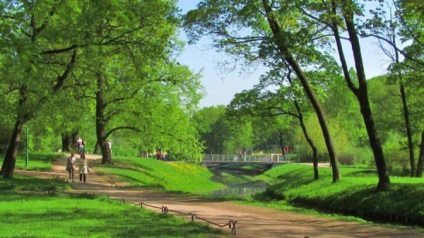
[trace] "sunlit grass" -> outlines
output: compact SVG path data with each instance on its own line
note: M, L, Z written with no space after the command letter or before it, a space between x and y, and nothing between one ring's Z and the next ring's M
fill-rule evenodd
M376 221L384 221L414 225L420 225L424 224L424 178L416 178L391 176L391 187L389 191L380 192L376 192L376 188L378 181L377 172L371 169L347 167L341 167L340 171L342 175L340 182L336 183L332 183L332 177L331 168L319 168L320 179L316 181L313 178L313 170L311 166L291 164L292 165L283 165L266 172L259 177L273 183L265 193L256 196L257 202L264 201L271 203L276 200L276 207L281 199L292 205L300 205L312 208L317 208L332 213L338 213L360 217Z
M224 236L224 232L209 227L204 224L191 222L165 214L158 214L142 208L127 204L114 200L110 200L105 197L83 196L76 197L62 196L54 196L31 194L21 194L13 192L0 193L0 212L2 215L0 219L1 237L219 237ZM9 197L15 198L11 201Z
M166 214L159 214L137 206L109 199L105 196L96 196L92 194L77 194L69 195L62 192L69 186L64 180L56 179L40 179L24 176L15 175L12 179L0 179L0 223L1 237L230 237L228 233L210 227L203 223L192 222Z
M122 179L130 183L134 186L139 186L156 188L160 188L169 191L176 191L200 194L205 194L215 190L224 188L225 186L219 183L212 182L210 179L213 174L206 168L196 164L179 162L165 162L152 159L135 157L120 157L114 160L114 166L101 166L95 169L103 173L117 175Z
M56 153L30 153L28 156L28 161L26 154L19 154L16 158L16 162L15 167L16 169L25 170L50 171L51 169L52 162L56 159L61 156L60 154ZM1 155L0 161L4 161L4 155Z

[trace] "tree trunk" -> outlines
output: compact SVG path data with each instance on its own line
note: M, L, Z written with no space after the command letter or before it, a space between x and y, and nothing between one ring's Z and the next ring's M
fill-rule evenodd
M367 96L363 96L359 98L359 100L362 114L368 134L370 146L371 146L373 153L377 169L379 180L377 187L377 191L384 191L390 189L390 181L388 173L388 169L385 161L383 152L381 144L376 132L375 124L372 117L371 111L368 100Z
M286 155L285 150L284 134L283 131L278 131L277 138L279 144L280 150L281 148L281 153L282 155Z
M330 133L325 119L323 110L306 76L296 60L294 59L292 55L289 51L286 44L286 40L279 24L274 18L272 10L269 5L268 0L262 0L265 12L271 29L275 38L275 42L280 52L283 56L285 60L295 72L301 83L303 88L313 107L317 116L323 135L325 141L331 164L333 177L333 183L339 182L340 178L339 166L336 154Z
M416 173L415 163L414 152L414 148L412 136L411 126L410 124L409 111L407 103L405 90L402 78L398 79L400 80L399 85L402 102L403 108L403 112L406 130L407 139L408 141L409 157L410 161L411 177L414 177L415 171Z
M414 144L413 146L413 143L412 134L410 122L410 117L409 110L407 102L406 94L403 80L401 72L397 72L397 76L399 81L399 89L402 102L402 106L405 125L406 130L406 134L408 142L409 156L411 173L411 177L414 177L415 172ZM395 63L399 64L400 62L399 51L397 48L396 33L394 28L392 28L392 42L394 47L395 53Z
M105 110L106 105L103 93L103 77L100 71L96 74L97 85L96 100L96 131L97 141L100 147L102 154L102 164L112 164L112 160L111 153L107 144L106 137L105 126L106 128Z
M361 52L360 45L353 18L353 13L345 13L344 17L352 48L359 85L357 89L354 88L350 79L345 77L349 86L359 101L361 113L363 117L366 128L368 134L369 142L373 152L378 174L379 180L376 190L381 191L388 190L390 186L390 181L388 171L383 152L380 141L377 135L377 132L373 118L368 98L367 85Z
M65 152L71 152L75 150L76 148L76 144L75 142L78 135L78 132L68 133L69 132L65 132L63 133L62 134L62 151Z
M98 154L100 149L99 143L97 140L94 148L93 153L94 154Z
M420 148L420 151L418 160L416 173L416 177L422 177L423 170L424 164L424 129L422 132Z
M21 141L21 137L23 125L27 122L29 118L29 114L19 114L15 123L11 139L10 140L8 148L6 152L5 159L4 159L0 173L4 178L13 178L14 171L16 162L16 158L19 148ZM20 96L19 103L19 109L24 110L24 106L26 105L27 99L27 87L23 84L19 89Z
M308 143L312 150L313 154L313 164L314 176L314 180L318 180L319 179L318 162L318 151L311 138L310 138L303 120L303 114L297 101L294 102L296 108L300 125L303 133Z
M0 173L3 177L4 178L13 178L14 171L16 162L16 158L20 144L21 140L21 136L22 130L24 124L24 120L22 119L18 119L15 123L14 129L10 141Z

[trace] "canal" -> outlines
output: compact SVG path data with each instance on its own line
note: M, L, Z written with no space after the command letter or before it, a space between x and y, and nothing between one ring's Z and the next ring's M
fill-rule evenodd
M272 167L268 165L259 164L246 166L247 165L240 165L234 164L232 165L222 165L208 166L209 170L215 175L212 177L212 181L221 183L227 186L227 188L215 191L210 194L213 196L221 197L242 198L248 198L254 194L259 193L265 191L269 184L263 181L256 178L256 176L261 174Z

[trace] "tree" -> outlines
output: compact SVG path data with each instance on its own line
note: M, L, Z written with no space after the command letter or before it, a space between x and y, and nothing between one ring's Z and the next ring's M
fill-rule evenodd
M401 70L399 70L400 64L400 51L398 45L399 39L399 25L402 25L401 21L397 21L395 16L396 12L394 10L395 6L388 3L385 5L381 4L379 8L370 10L373 15L373 18L367 20L365 24L363 34L377 36L381 50L391 59L392 63L389 69L390 73L389 82L398 84L402 107L404 123L404 128L408 143L411 176L414 176L415 170L414 145L413 144L413 133L411 128L409 107L407 102L407 98L405 90L405 82ZM388 48L384 42L389 42L389 46ZM369 33L365 32L366 29Z
M199 132L201 141L205 144L205 153L212 154L235 154L239 153L239 150L243 148L253 148L253 128L251 120L239 118L239 120L235 120L228 114L226 108L222 105L214 107L207 107L200 110L195 113L193 119L196 123L196 127Z
M85 86L79 88L79 97L84 99L91 100L94 105L95 121L97 144L101 151L102 157L102 163L108 164L112 163L111 151L108 145L108 138L113 134L124 130L146 135L146 125L148 120L163 122L164 112L159 115L154 111L168 109L168 112L175 111L172 107L181 107L184 111L183 115L190 116L190 108L198 103L199 96L197 91L200 87L198 76L190 72L187 67L180 65L172 58L181 45L175 37L179 22L176 13L175 2L165 0L159 1L127 2L123 4L107 1L100 5L91 1L84 5L84 17L78 20L85 30L86 45L77 66L78 70L75 83ZM147 127L158 132L149 134L160 138L168 133L162 129ZM160 104L155 107L139 106L140 102L155 104ZM172 123L177 123L171 115L164 116ZM162 144L170 144L162 139ZM153 102L145 101L146 97ZM175 120L181 120L180 115ZM192 131L186 128L186 132ZM158 140L150 137L153 141ZM175 153L179 150L174 148ZM194 143L192 147L198 146Z
M423 112L421 109L422 101L422 79L424 62L422 53L424 48L423 25L424 27L424 12L423 14L424 4L422 1L402 1L395 1L397 25L393 24L392 27L399 25L400 29L397 34L403 44L408 41L413 42L402 50L395 44L390 44L395 48L396 64L393 68L394 73L403 76L400 81L400 88L402 95L402 100L404 108L405 122L410 150L411 176L415 172L415 177L421 177L424 163L424 134L422 128L424 127L422 118ZM420 128L415 133L419 135L421 130L421 138L420 149L416 171L414 171L414 157L412 138L413 128ZM402 62L400 62L399 53L406 59ZM413 107L408 107L407 101ZM417 114L419 117L412 117Z
M422 175L424 167L424 130L421 135L421 141L420 148L419 157L417 165L417 168L416 177L422 177Z
M404 122L404 129L401 133L405 133L408 141L409 157L411 177L416 173L414 153L414 133L419 135L421 130L416 130L416 120L414 116L420 107L412 107L417 98L414 95L419 95L420 87L410 87L408 90L408 85L417 84L413 81L421 81L416 77L411 75L419 73L424 65L422 58L422 51L424 47L422 33L424 19L424 15L422 10L424 6L421 1L409 1L396 0L379 4L379 8L370 10L373 17L365 22L361 35L378 39L382 50L392 61L392 63L389 68L390 74L390 81L398 83L402 107ZM408 96L408 92L412 95ZM415 138L419 138L418 135Z
M218 122L225 114L225 108L222 104L218 106L204 107L196 112L193 116L193 120L200 135L200 140L204 143L205 149L204 153L211 154L220 154L224 153L223 148L222 142L224 139L228 128L219 129Z
M318 151L309 135L304 122L304 117L301 106L302 97L300 95L299 85L294 84L290 69L286 76L291 86L281 85L277 92L272 92L267 89L267 85L279 80L275 78L280 78L285 77L280 74L281 70L276 70L277 72L271 71L267 76L263 76L260 84L255 86L254 89L237 94L228 107L227 111L233 118L237 117L255 117L262 122L267 124L267 129L273 128L280 146L283 156L285 153L284 149L287 145L287 139L285 139L289 133L288 129L292 127L292 117L297 118L304 136L312 150L313 154L313 158L314 180L319 179L318 164Z
M6 154L1 173L5 177L12 177L23 124L36 117L41 108L63 89L71 89L78 92L77 98L93 97L96 101L98 110L96 116L98 140L102 148L103 159L105 163L111 161L106 139L112 133L120 129L131 129L142 132L138 121L138 129L127 124L135 121L140 112L132 110L143 97L154 92L151 88L166 88L163 92L173 96L167 100L161 100L162 105L167 105L167 109L176 113L170 118L177 120L167 122L176 125L180 120L184 126L173 126L179 130L168 133L167 140L171 141L170 136L181 144L171 143L176 153L180 151L198 157L199 146L195 141L197 135L188 122L194 108L198 103L200 96L197 91L200 87L198 76L191 73L187 67L179 65L172 57L182 44L175 38L178 25L177 10L173 1L142 1L119 3L112 1L72 1L46 1L21 2L17 1L0 2L4 6L0 13L1 21L0 26L2 49L2 75L5 79L2 83L1 94L6 95L10 98L9 102L17 104L15 129L11 134L11 141ZM78 132L70 126L66 128L71 134ZM159 131L156 137L166 133ZM161 83L166 83L167 87L161 87ZM77 50L80 55L77 62ZM157 97L148 97L156 101Z
M275 1L272 6L268 1L264 0L260 3L257 1L246 0L244 1L204 1L199 4L197 10L190 11L187 15L185 21L185 25L192 40L196 40L203 35L211 35L215 36L215 45L219 49L224 50L228 53L237 56L241 56L248 62L273 60L270 55L277 56L291 67L296 74L317 115L324 137L332 166L333 176L333 182L338 182L340 178L336 153L333 144L324 115L322 108L297 58L304 60L313 58L306 57L309 50L306 54L307 48L304 39L310 39L304 34L314 34L313 29L298 25L295 19L296 13L287 11L285 17L278 13L286 11L287 5L282 1ZM238 33L245 33L245 36L236 35ZM297 40L299 40L304 44L299 44ZM298 53L295 57L294 52ZM288 26L283 29L282 26Z
M295 4L299 11L317 25L324 33L327 29L334 37L341 66L347 85L356 97L359 103L365 126L367 130L370 145L373 151L379 179L377 190L388 190L390 182L382 148L377 132L373 118L368 98L367 85L365 74L364 65L361 53L358 28L355 22L355 17L362 14L360 6L354 1L342 1L332 0L318 3L305 4L302 2L296 2ZM346 39L349 41L352 51L355 67L357 84L353 81L349 71L344 50L343 51L342 39ZM343 37L340 31L346 30L347 37Z
M359 85L355 86L349 74L341 42L341 37L339 31L340 23L334 20L331 25L334 33L338 51L342 65L343 72L348 86L355 95L358 100L365 125L368 133L370 145L373 151L379 179L377 190L388 190L390 186L390 181L388 171L380 141L377 132L373 118L368 97L367 85L359 38L357 27L355 26L354 17L356 13L353 1L348 1L344 4L337 5L336 1L332 1L331 8L334 15L332 16L340 16L339 13L342 12L342 18L346 27L353 54L358 83ZM339 7L340 12L336 11Z
M15 166L17 153L20 145L23 125L36 116L36 111L46 103L55 94L60 91L71 72L77 58L77 46L70 47L70 38L63 29L72 29L72 23L64 16L74 16L74 12L70 13L63 2L45 1L26 2L14 1L6 2L2 1L0 29L3 46L1 50L2 58L2 82L9 90L3 93L13 98L10 102L16 105L13 113L16 113L14 126L0 174L5 178L12 178Z

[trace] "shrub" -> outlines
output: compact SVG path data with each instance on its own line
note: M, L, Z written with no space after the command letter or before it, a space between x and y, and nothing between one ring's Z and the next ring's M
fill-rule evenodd
M390 172L401 169L401 170L406 171L407 171L409 166L408 151L402 145L404 141L405 140L398 135L394 133L390 133L387 140L386 141L383 146L383 148L388 168Z
M343 154L338 156L339 163L343 165L351 165L355 164L355 156L352 154Z

